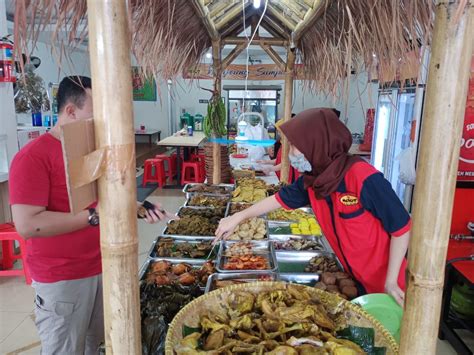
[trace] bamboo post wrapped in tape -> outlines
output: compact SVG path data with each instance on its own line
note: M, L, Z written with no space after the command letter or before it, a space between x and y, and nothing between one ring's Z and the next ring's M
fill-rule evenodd
M221 92L222 67L221 56L221 49L220 40L212 41L212 50L214 73L214 91L218 93L220 98ZM221 151L219 143L213 143L213 184L221 184Z
M437 3L436 7L432 49L427 86L425 106L420 139L421 143L414 197L413 226L409 250L408 269L408 285L406 296L401 335L400 354L435 354L436 350L447 248L449 239L453 202L460 148L461 137L474 35L471 3L454 2L445 0Z

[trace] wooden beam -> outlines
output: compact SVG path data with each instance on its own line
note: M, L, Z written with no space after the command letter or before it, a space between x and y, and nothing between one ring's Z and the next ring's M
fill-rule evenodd
M270 46L264 43L260 43L261 48L263 49L281 70L285 71L285 63L276 51Z
M275 9L271 3L267 5L267 12L276 18L284 24L290 31L294 31L295 28L297 24L296 22L290 21L288 17L284 16L284 14L279 11L280 10Z
M304 33L325 10L327 7L325 1L319 0L314 0L312 8L308 11L304 17L303 21L299 22L293 30L293 32L291 36L294 43L296 43L301 37Z
M221 48L221 41L213 41L212 44L213 64L214 70L214 89L220 96L222 89L222 71ZM213 143L213 184L220 184L221 180L221 153L220 144L216 143Z
M236 17L232 23L228 24L222 28L220 29L221 37L224 38L228 36L234 37L237 36L244 30L243 25L243 19L238 17ZM246 11L246 16L245 21L247 26L248 25L250 17L252 16L252 12L248 11Z
M408 286L405 297L405 310L403 316L401 335L400 354L435 354L437 342L446 258L451 222L451 218L462 134L469 74L474 38L474 9L469 4L458 13L459 2L441 0L436 4L435 19L431 48L431 54L420 140L420 149L414 197L412 234L409 247L407 275Z
M210 17L208 8L205 6L203 0L190 0L193 5L195 9L197 14L200 18L204 25L211 39L212 40L216 40L220 38L219 34L214 23Z
M242 43L242 44L237 45L227 56L222 62L222 70L224 70L239 56L246 47L246 44Z
M222 16L216 21L215 25L217 30L219 30L224 26L232 19L238 16L242 11L242 4L243 3L239 2L232 7Z
M132 87L130 79L131 60L130 55L130 42L129 15L126 2L122 0L111 0L105 1L87 0L90 46L90 53L96 146L107 151L107 168L98 180L100 227L100 239L102 259L106 354L141 354L140 315L138 272L138 246L136 210L137 206L136 191L135 150L132 97Z
M294 0L279 0L281 4L287 7L294 13L298 16L299 20L299 21L303 20L306 13L306 11L302 9L302 7L297 4Z
M289 42L288 40L277 39L271 38L262 38L258 39L254 39L252 42L252 45L259 45L262 43L275 46L286 46L290 43ZM224 44L235 45L243 43L247 44L247 38L243 37L228 37L223 39Z
M291 120L292 101L293 95L294 71L294 65L296 57L294 50L288 48L287 60L286 67L285 77L284 100L284 122ZM289 170L290 166L289 161L289 143L287 139L282 134L282 153L281 168L280 181L284 183L289 183Z
M288 38L290 37L290 31L283 27L272 18L272 16L265 16L262 22L262 24L269 26L279 33L279 37Z
M220 1L213 4L209 7L209 15L211 19L214 19L219 13L220 12L224 11L230 4L231 6L231 2L229 1L223 0L225 1Z

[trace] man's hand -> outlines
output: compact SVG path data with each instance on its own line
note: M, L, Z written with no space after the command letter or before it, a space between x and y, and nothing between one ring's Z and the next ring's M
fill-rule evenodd
M266 166L262 166L262 170L264 174L268 176L269 175L274 171L273 167L272 166L264 165Z
M179 217L177 217L166 211L165 211L160 203L156 203L152 204L148 202L148 207L146 209L145 217L144 218L147 223L152 224L153 224L166 219L175 219ZM149 205L153 205L153 208L149 208L152 207Z
M385 287L385 293L386 293L392 296L403 309L404 303L404 298L405 294L403 290L398 286L397 282L386 282Z

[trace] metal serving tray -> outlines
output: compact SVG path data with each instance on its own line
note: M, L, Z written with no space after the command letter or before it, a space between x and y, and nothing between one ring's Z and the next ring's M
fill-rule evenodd
M269 240L274 242L274 246L276 253L287 252L297 253L308 252L313 252L322 251L324 252L328 251L326 247L322 241L322 237L312 236L287 235L269 235ZM292 239L295 240L310 240L318 243L321 248L318 250L299 250L277 249L275 242L282 243Z
M342 266L336 255L328 252L320 251L303 251L299 252L285 251L281 251L276 253L276 257L278 265L280 271L284 273L306 273L304 270L308 263L313 257L324 256L335 259L342 272L343 270Z
M216 186L223 187L225 191L225 192L221 193L217 192L208 193L204 193L207 194L221 196L230 196L235 188L236 187L232 184L220 184L216 185L211 185L212 186ZM209 185L207 184L189 183L184 186L183 191L186 195L187 200L191 194L198 193L202 193L200 192L193 192L187 191L191 188L195 186Z
M144 263L140 269L139 274L139 281L144 281L146 277L147 272L151 264L158 261L162 260L166 260L168 261L173 265L177 264L184 263L190 264L193 268L197 269L201 268L204 263L204 260L193 260L189 261L184 259L179 259L159 258L148 258ZM199 285L200 289L204 291L205 290L205 286L203 285ZM188 287L183 285L182 285L182 287Z
M270 222L277 224L281 224L294 223L299 221L293 220L287 220L283 221L275 220L271 220L268 216L270 214L267 214L267 218ZM313 216L314 218L314 213L311 207L303 207L297 209L300 210Z
M321 237L323 236L322 232L320 235L311 234L313 235L298 234L294 234L282 233L281 234L277 233L271 231L271 228L286 227L290 228L291 223L295 223L297 222L283 221L279 221L267 220L267 225L268 233L273 236L273 235L277 236L282 235L299 236L306 237Z
M320 280L320 276L319 274L301 273L280 273L279 276L279 280L284 282L300 284L310 286L314 286Z
M216 237L214 236L201 236L181 235L169 234L167 233L168 229L168 224L164 229L162 235L162 236L167 237L175 238L177 239L196 240L212 240Z
M278 265L276 259L275 251L272 242L266 241L244 241L253 244L253 250L256 255L261 255L266 256L270 267L270 269L262 270L240 270L240 272L251 273L274 272L278 272ZM236 270L227 270L223 267L227 258L224 254L228 247L233 244L238 243L243 241L221 241L219 251L217 263L216 268L218 272L227 273L236 273Z
M179 217L182 217L181 212L186 209L195 210L213 210L217 208L213 207L206 207L194 206L190 206L184 207L186 206L181 206L175 215ZM229 205L228 203L227 207L222 207L222 208L224 211L224 215L222 218L226 217L226 216L228 212Z
M228 208L226 213L226 217L231 215L230 212L231 214L231 209L232 205L249 205L250 208L253 204L252 203L238 202L231 202L228 204ZM264 218L263 215L262 218Z
M230 242L236 242L257 241L267 241L269 238L268 229L267 224L264 218L262 217L256 217L264 220L266 232L265 231L264 238L262 239L252 239L242 240L238 240L226 239ZM244 223L247 221L244 221L240 223Z
M166 236L159 236L153 242L150 249L149 254L148 254L151 259L155 258L160 259L164 258L168 260L179 260L183 262L190 263L194 260L204 262L209 260L212 261L216 261L218 251L217 247L214 248L210 259L202 258L185 258L169 257L165 257L157 255L157 251L156 248L161 238L172 238L174 244L188 243L189 244L198 244L205 241L211 241L209 240L191 240L179 239ZM207 255L210 253L206 253L206 257Z
M265 281L279 281L279 274L274 272L261 272L259 273L225 273L227 274L219 273L215 273L209 276L206 286L205 293L207 293L216 289L214 283L215 281L232 280L238 280L242 282L242 283L259 281L263 276L265 279Z
M196 194L192 194L186 201L184 205L184 207L194 207L211 208L215 208L217 207L207 206L202 206L190 205L190 201L192 196L199 195L201 195L216 199L221 199L226 201L226 205L220 207L226 208L226 207L230 201L230 200L229 196L223 195L213 195L198 193Z

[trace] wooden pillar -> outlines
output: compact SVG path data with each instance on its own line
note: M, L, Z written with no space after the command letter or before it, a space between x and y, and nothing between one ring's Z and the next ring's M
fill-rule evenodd
M95 132L97 148L107 148L106 171L98 181L100 206L99 210L100 222L103 282L106 353L111 354L141 354L140 315L138 277L138 250L136 210L135 141L133 130L133 121L132 98L129 19L126 0L87 0L88 14Z
M469 74L469 68L472 56L473 42L472 10L468 5L456 20L456 13L459 3L444 0L437 3L427 86L424 114L422 123L420 155L415 186L412 237L410 242L407 279L408 281L401 335L400 354L435 354L440 316L440 312L446 256L449 237L454 192L455 188Z
M288 49L286 68L285 76L284 109L284 121L290 120L292 111L293 83L294 81L294 74L293 72L295 60L295 52L289 48ZM280 181L284 183L289 183L289 169L290 167L288 155L289 153L289 143L286 138L283 136L281 137L282 141L282 153L281 168Z
M222 90L222 72L221 49L221 44L219 40L217 40L212 42L213 63L215 79L214 77L214 91L218 93L220 98ZM214 166L213 173L213 184L217 184L221 183L221 148L219 143L213 143L213 162Z

